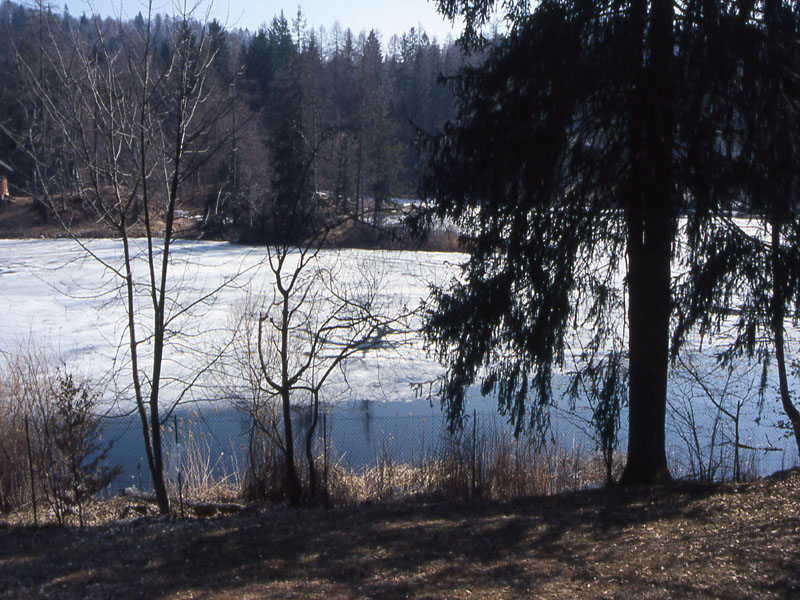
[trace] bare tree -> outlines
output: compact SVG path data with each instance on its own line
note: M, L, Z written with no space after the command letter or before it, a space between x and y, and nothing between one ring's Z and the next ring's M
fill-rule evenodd
M369 263L360 261L350 254L284 245L267 249L267 260L272 278L272 288L265 293L251 295L235 326L232 360L227 366L226 380L246 383L246 389L228 389L235 406L250 413L255 426L278 446L284 459L285 486L290 505L295 506L301 502L303 488L298 473L295 455L298 446L293 425L293 411L306 409L309 419L303 442L309 474L307 497L316 496L317 481L313 450L313 440L319 421L321 395L338 373L346 383L346 366L349 358L384 345L402 343L409 313L404 307L381 297L384 280L375 261Z
M140 419L147 459L160 511L169 512L169 500L164 477L161 426L203 371L194 374L166 408L161 405L167 347L180 339L179 322L211 300L213 292L185 300L177 293L182 283L171 281L172 245L181 198L191 180L229 138L211 134L212 126L228 105L224 91L215 90L211 67L215 56L208 39L206 27L194 18L199 6L176 5L176 13L168 25L156 29L152 3L148 3L146 17L137 26L93 18L94 29L91 40L77 31L68 46L58 42L61 31L48 30L42 68L19 61L32 94L41 108L41 117L52 123L64 149L75 160L74 172L84 207L121 239L121 260L113 264L95 255L87 244L77 240L87 252L102 262L117 280L127 313L126 342L132 393ZM39 176L40 189L67 230L71 231L68 217L58 210L57 191L44 184L49 179ZM36 140L31 137L27 148L36 161L37 172L43 173L49 166L38 156ZM132 237L143 236L141 243Z
M689 462L688 467L692 476L708 481L728 477L740 482L745 475L742 468L742 450L753 452L774 452L780 450L769 443L758 447L744 441L742 428L748 403L756 405L760 378L756 362L737 358L727 363L719 362L709 355L704 362L702 355L697 352L691 354L685 351L677 356L672 375L674 391L669 400L673 422L673 432L684 444Z

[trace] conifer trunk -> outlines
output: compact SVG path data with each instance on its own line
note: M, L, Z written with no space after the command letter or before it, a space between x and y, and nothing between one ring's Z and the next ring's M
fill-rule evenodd
M629 211L629 272L628 276L629 312L629 422L627 463L621 480L623 484L647 483L659 480L669 479L665 449L665 429L670 307L670 237L669 215L665 214L661 202L651 202L641 211Z
M626 215L628 231L629 373L629 422L627 463L621 479L622 484L648 483L670 478L665 453L665 427L671 294L670 288L671 242L674 229L672 157L673 145L673 120L670 83L670 67L672 52L673 6L668 0L658 0L650 4L650 28L646 28L647 3L639 1L634 8L633 23L638 39L647 41L634 47L635 68L641 69L631 100L632 179Z

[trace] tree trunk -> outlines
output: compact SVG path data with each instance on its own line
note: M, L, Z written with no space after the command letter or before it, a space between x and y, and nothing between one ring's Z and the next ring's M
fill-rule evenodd
M778 368L780 400L784 411L790 422L800 456L800 413L792 401L788 384L788 378L786 369L784 331L786 274L780 259L780 246L781 242L780 225L776 218L771 223L772 231L771 235L772 255L773 287L773 296L772 325L774 337L776 362Z
M164 469L159 417L158 404L151 404L151 425L154 461L155 468L153 473L151 473L158 506L161 514L170 514L170 504L164 476Z
M319 407L319 392L317 390L312 393L312 406L311 423L307 432L305 442L306 456L309 473L309 481L308 496L312 501L315 500L317 491L317 479L316 468L314 463L313 448L313 441L318 423Z
M282 399L285 443L286 463L286 480L288 499L290 507L296 507L300 505L301 488L296 468L294 454L294 443L291 418L291 414L290 395L288 389L281 393Z
M290 330L289 317L289 291L281 290L283 296L282 301L281 344L281 385L280 394L282 402L282 410L284 426L286 465L286 481L288 498L290 507L296 507L300 505L301 487L297 474L294 456L294 442L291 415L291 399L288 367L289 359L289 348L288 343Z
M669 479L665 448L665 427L671 297L670 284L671 246L674 230L672 164L673 138L673 120L670 83L670 66L672 51L672 3L668 0L651 2L649 32L646 27L646 4L639 1L634 9L633 24L639 40L646 35L649 52L643 52L643 44L638 44L632 53L641 72L631 98L631 131L633 167L628 209L626 213L628 233L629 371L629 430L627 463L621 479L621 484L637 484ZM641 59L649 55L649 64Z
M163 462L162 458L158 409L157 402L155 416L152 412L152 403L150 417L147 412L139 374L138 351L139 346L136 331L134 294L135 286L133 279L132 261L125 217L123 213L120 229L124 252L126 304L128 316L128 340L131 357L131 369L137 408L140 419L148 466L156 493L157 501L161 514L169 514L170 510L169 500L163 476Z
M669 219L659 220L655 214L641 219L629 219L629 267L628 280L629 302L629 422L627 463L621 479L622 484L646 483L670 478L666 462L665 441L665 427L670 309L670 250ZM645 213L659 211L645 210Z

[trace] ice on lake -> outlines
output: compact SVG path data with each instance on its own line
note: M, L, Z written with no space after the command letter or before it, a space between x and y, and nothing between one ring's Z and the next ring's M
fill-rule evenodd
M126 341L127 318L119 270L121 266L121 244L115 240L85 240L82 248L73 240L0 240L0 351L14 353L27 344L46 349L51 356L76 370L107 381L119 411L131 407L131 396L125 387L127 362ZM193 365L202 364L220 348L248 289L269 293L273 281L264 263L265 250L216 242L177 241L172 245L173 259L170 275L171 302L166 311L174 318L173 329L181 334L172 339L165 368L165 401L174 399L193 374ZM411 384L430 381L442 372L441 367L426 353L419 339L408 339L400 346L370 348L353 358L346 371L346 378L336 381L324 400L369 419L405 414L438 416L438 408L418 399ZM413 307L426 297L431 284L443 284L458 273L457 265L465 256L456 254L400 251L326 250L319 255L322 263L334 266L342 283L357 282L365 266L381 275L380 298L388 305ZM796 453L782 432L772 427L781 417L774 397L768 397L762 413L749 401L742 412L743 444L756 448L782 448L778 451L755 452L763 473L796 464ZM671 400L694 413L707 429L718 413L697 388L686 393L685 383L673 378L670 389ZM559 425L561 434L569 436L586 429L587 407L579 400L576 413L563 420L557 411L553 421L572 425ZM225 402L213 381L199 380L187 399L194 401ZM685 444L679 434L683 425L671 418L669 445L677 462ZM482 400L474 389L470 394L471 410L493 412L493 400ZM137 277L147 277L144 261L136 260ZM143 289L136 299L141 305L150 301ZM148 249L142 241L135 242L140 257ZM149 332L146 320L139 325L144 336ZM558 376L554 387L563 387L563 376ZM206 301L194 303L216 289Z

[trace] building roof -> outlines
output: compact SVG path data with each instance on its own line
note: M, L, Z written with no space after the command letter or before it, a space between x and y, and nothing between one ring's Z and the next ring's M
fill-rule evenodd
M6 163L1 160L0 161L0 172L4 171L8 173L11 173L15 170Z

